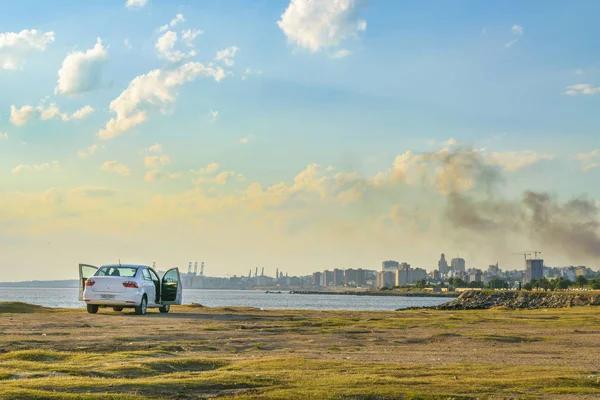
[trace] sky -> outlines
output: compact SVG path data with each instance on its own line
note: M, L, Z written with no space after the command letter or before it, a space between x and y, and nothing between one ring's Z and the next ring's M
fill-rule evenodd
M498 261L502 269L522 269L522 251L539 250L548 265L600 265L599 215L600 183L600 33L598 1L530 1L526 2L337 0L201 0L191 1L125 0L44 2L26 0L0 3L0 281L76 278L78 262L99 265L120 261L186 269L189 261L205 262L207 275L244 275L259 266L272 276L276 268L294 275L335 268L380 268L382 260L393 259L428 269L434 268L441 254L466 258L467 267L485 268Z

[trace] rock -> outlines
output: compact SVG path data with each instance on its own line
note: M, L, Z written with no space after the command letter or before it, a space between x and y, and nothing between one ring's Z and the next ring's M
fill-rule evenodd
M491 309L489 308L502 309L517 309L522 308L526 309L555 308L575 307L600 305L600 295L596 294L561 292L536 292L514 291L465 291L457 299L433 308L443 310Z

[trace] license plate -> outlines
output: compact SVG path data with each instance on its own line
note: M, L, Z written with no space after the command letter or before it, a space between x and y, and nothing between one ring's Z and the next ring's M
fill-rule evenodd
M114 299L115 297L115 295L110 295L105 294L101 295L101 298L104 299Z

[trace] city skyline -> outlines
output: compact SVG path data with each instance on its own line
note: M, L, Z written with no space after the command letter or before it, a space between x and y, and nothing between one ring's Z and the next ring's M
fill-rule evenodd
M54 4L28 0L0 5L0 182L0 272L9 280L73 278L78 263L102 264L115 262L186 266L191 254L202 259L207 266L242 276L257 265L303 275L324 267L369 268L398 257L416 267L435 268L441 248L448 255L460 254L471 265L519 265L518 250L539 247L550 264L599 266L600 145L597 134L600 99L600 65L597 57L600 2L524 2L439 4L434 8L419 2L319 1L285 0L245 3L232 1L67 1Z

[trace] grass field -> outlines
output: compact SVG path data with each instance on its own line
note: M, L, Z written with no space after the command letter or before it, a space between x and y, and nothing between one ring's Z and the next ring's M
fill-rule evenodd
M102 310L95 316L80 310L52 310L20 304L0 304L0 399L111 399L179 398L296 399L456 399L484 398L503 399L600 399L600 309L596 307L526 311L522 310L357 312L353 311L336 312L209 308L189 306L174 307L168 316L153 311L145 316Z

